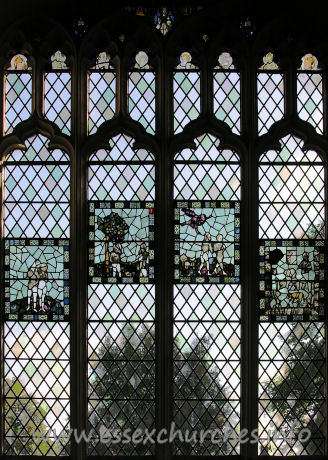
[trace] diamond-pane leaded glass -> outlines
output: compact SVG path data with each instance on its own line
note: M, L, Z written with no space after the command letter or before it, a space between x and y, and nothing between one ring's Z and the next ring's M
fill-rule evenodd
M173 81L173 101L174 123L174 133L176 134L182 131L187 124L198 117L200 113L200 73L196 71L180 71L174 72Z
M4 373L5 421L5 451L7 455L65 456L70 454L70 443L63 438L59 439L54 436L67 433L69 429L70 407L69 397L70 393L69 384L70 377L69 350L69 326L67 322L18 322L6 321L4 329L4 349L5 369ZM49 439L37 441L33 439L33 429L38 433L49 434Z
M299 73L297 77L297 104L299 117L304 120L312 124L319 134L323 134L323 100L322 77L321 73Z
M69 215L70 171L68 155L58 149L49 152L47 139L40 134L25 140L26 150L13 150L3 162L4 198L3 206L4 226L4 304L2 308L4 315L4 379L5 455L65 456L70 454L70 444L67 438L56 439L56 435L64 435L69 429L70 404L69 399L69 300L70 296L69 287ZM37 434L50 435L43 440L33 439L33 429Z
M59 150L54 150L51 154L47 150L47 140L44 136L38 135L26 140L27 151L17 150L13 151L8 158L4 170L4 236L15 238L68 238L70 234L69 229L70 171L68 156Z
M196 149L183 149L176 157L176 165L174 171L174 198L178 200L238 200L240 197L240 168L238 162L238 157L231 150L219 148L219 141L213 136L209 134L205 134L195 140Z
M286 239L323 238L319 234L323 232L325 191L324 186L324 168L320 158L314 151L306 152L302 151L303 141L293 136L289 135L280 141L281 145L281 152L269 151L260 158L259 179L260 186L259 193L260 204L259 215L260 222L259 237L271 239L276 238Z
M154 181L155 179L153 161L153 156L143 148L137 151L133 151L133 139L128 136L118 135L110 141L111 150L99 150L90 157L89 178L89 200L105 200L140 201L150 201L154 200ZM118 163L118 158L123 161Z
M88 117L88 126L89 134L94 134L102 123L114 117L116 106L116 77L114 71L94 71L89 73L89 84Z
M63 133L69 135L71 131L71 74L68 72L50 72L45 74L45 99L44 104L45 116L51 121L57 124L57 125Z
M15 126L22 121L28 119L32 112L32 76L30 72L7 72L5 75L5 107L4 130L4 134L8 134L12 132Z
M240 253L239 244L240 216L240 169L238 156L230 150L220 148L219 139L206 133L195 140L196 149L184 149L175 156L174 178L175 218L174 224L175 246L174 326L174 421L178 429L196 431L198 436L202 430L219 430L213 442L209 433L202 444L196 441L186 442L176 439L174 445L175 455L228 455L239 454L239 444L227 430L238 431L240 419L240 307L239 266ZM224 440L223 432L228 433Z
M89 445L89 455L148 455L154 453L154 446L150 443L117 442L104 444L99 438L107 431L144 429L153 430L155 422L155 299L154 276L154 158L146 149L133 149L133 139L126 135L119 135L110 140L110 148L98 150L89 158L89 307L88 312L89 356L89 427L92 436Z
M259 364L259 454L280 456L325 455L325 437L326 403L324 386L326 377L325 354L325 336L324 323L318 322L281 322L267 323L260 323ZM308 434L305 430L301 435L301 429L308 429ZM305 443L302 439L308 439Z
M149 134L155 134L155 73L150 71L139 71L131 72L129 76L128 90L129 94L128 103L128 108L131 118L141 123Z
M240 74L234 71L226 72L214 72L213 79L213 87L214 97L213 101L214 107L214 114L218 119L227 123L234 133L240 134Z
M260 72L257 77L257 89L258 125L258 131L259 135L265 134L273 124L283 118L284 114L284 79L283 74L270 72Z

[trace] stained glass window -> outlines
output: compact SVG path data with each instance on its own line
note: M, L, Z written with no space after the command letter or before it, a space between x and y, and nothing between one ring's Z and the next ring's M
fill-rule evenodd
M325 375L325 331L323 322L325 318L325 268L326 264L325 235L325 179L322 159L315 151L304 149L304 142L295 136L289 135L280 140L281 150L269 150L261 156L259 169L260 237L260 287L259 366L259 432L260 438L259 453L275 455L324 455L325 394L323 388ZM309 428L311 436L308 442L301 442L298 435L302 428ZM274 429L279 431L275 439L268 437L268 431Z
M218 62L214 69L213 78L214 114L218 119L227 123L234 133L239 134L240 130L240 73L235 70L232 57L229 53L223 51L218 58Z
M176 134L182 131L187 124L198 117L200 113L200 72L196 70L197 68L193 61L191 55L187 50L180 55L178 59L178 65L177 65L173 75L173 102L174 124L174 133Z
M18 54L13 57L7 71L5 73L5 106L4 111L5 115L4 120L4 134L8 134L12 132L16 125L20 122L29 118L32 112L32 77L31 68L28 63L27 59L23 54Z
M150 68L148 56L144 51L139 51L135 57L134 70L129 73L128 91L129 95L128 103L129 113L132 119L139 121L149 134L155 134L155 72L151 71Z
M234 5L171 6L108 6L98 24L96 8L70 25L71 11L50 7L33 14L33 1L26 4L33 17L25 17L12 1L13 16L1 30L0 59L3 71L1 98L1 273L1 423L0 458L67 457L78 460L105 457L180 459L239 455L242 460L265 456L327 457L327 248L326 244L327 88L325 34L318 40L315 29L324 29L325 16L319 19L314 7L305 26L294 11L290 21L283 21L281 10L239 19ZM156 441L167 437L163 430L182 430L172 441ZM6 21L9 6L3 5L0 22ZM145 442L128 438L137 433ZM33 430L45 438L33 438ZM252 434L258 427L259 440Z
M69 135L71 131L71 74L66 63L66 56L59 51L58 51L51 56L51 62L52 70L45 73L45 84L44 111L46 118L55 123L63 133Z
M141 444L128 443L104 444L98 439L102 429L113 430L153 429L155 421L155 329L154 244L154 204L155 194L154 157L147 149L134 149L134 140L129 136L121 134L110 140L108 149L99 149L90 156L89 167L89 300L88 317L89 363L89 427L96 430L88 449L90 455L143 455L153 453L154 446L149 443Z
M95 63L89 71L88 77L88 128L89 134L94 134L102 123L113 118L116 110L116 76L115 71L111 63L111 57L107 52L103 51L96 56Z
M270 52L263 57L263 63L260 67L260 71L257 76L257 97L258 119L258 131L259 135L265 134L274 123L282 119L284 115L284 75L279 70L278 64L274 60L274 55Z
M70 168L68 155L59 149L49 150L47 137L36 135L25 141L26 150L15 149L6 157L2 171L4 187L3 215L4 261L4 366L5 454L10 455L69 455L70 443L56 438L54 433L45 441L34 441L31 436L33 428L38 433L53 429L59 434L67 431L70 423L69 379L70 365L69 285L70 253L69 249L70 227Z
M238 155L231 150L221 148L219 140L210 134L205 134L195 139L196 149L184 149L175 156L174 177L175 221L174 229L175 237L174 332L174 408L174 420L178 429L195 431L223 429L229 426L233 430L239 430L240 416L240 275L239 269L240 257L240 168ZM217 439L213 442L209 433L203 443L174 441L175 453L179 455L226 455L239 453L239 444L229 436L227 440Z

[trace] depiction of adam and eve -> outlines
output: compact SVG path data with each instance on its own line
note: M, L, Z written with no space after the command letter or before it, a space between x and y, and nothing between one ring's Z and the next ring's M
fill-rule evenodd
M97 209L95 213L95 240L94 273L95 277L120 279L133 277L135 279L147 278L150 276L149 269L149 226L153 218L149 209Z
M180 246L179 261L180 277L183 278L189 277L191 281L195 277L213 276L211 277L225 276L232 277L236 275L235 271L234 256L234 242L236 238L236 233L234 225L235 218L233 209L222 209L218 208L212 209L203 208L199 209L182 208L176 210L177 218L179 215L179 248Z
M64 296L64 283L63 278L64 264L63 247L27 246L10 246L10 313L25 314L49 314L47 313L59 314L63 306Z
M305 313L312 314L318 312L319 292L319 249L312 247L298 247L280 247L275 249L267 247L265 249L265 259L264 266L265 270L267 307L266 314L301 314Z

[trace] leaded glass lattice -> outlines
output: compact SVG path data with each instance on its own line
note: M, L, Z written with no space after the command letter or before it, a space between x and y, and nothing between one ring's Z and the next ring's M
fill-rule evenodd
M4 379L5 443L4 448L6 455L66 456L70 455L70 442L63 438L56 438L56 434L65 436L70 427L70 347L69 343L70 331L68 322L56 322L6 321L4 328L4 356L5 364ZM49 434L49 439L37 441L32 438L32 429L37 433Z
M257 79L257 97L258 119L258 131L259 135L265 134L274 123L282 119L284 116L285 111L284 106L284 77L282 73L267 72L258 72Z
M304 120L309 122L316 130L319 134L323 134L323 100L322 77L321 73L314 73L306 72L297 74L297 105L299 117Z
M58 71L45 73L45 97L44 104L45 116L51 121L57 124L62 133L70 135L71 131L71 76L70 72Z
M175 217L174 223L175 245L174 326L174 381L174 421L178 429L196 431L199 436L201 430L218 430L213 443L209 433L202 444L198 441L184 442L178 439L173 442L175 455L239 455L239 443L229 433L224 440L222 434L230 428L231 433L239 429L240 417L240 305L239 268L240 250L239 245L240 215L240 169L238 156L230 150L220 148L220 141L212 135L205 134L195 139L195 149L184 149L175 156L174 177Z
M4 306L4 365L5 455L12 455L65 456L70 454L70 443L68 439L56 439L56 433L48 430L56 430L58 435L67 433L70 422L70 387L69 377L70 371L69 292L69 265L70 259L69 246L70 168L68 155L59 149L49 150L47 137L36 135L26 140L26 150L14 149L5 159L2 169L4 189L3 211L4 227ZM49 439L32 439L33 429L38 433L49 434Z
M102 123L113 118L116 110L116 76L114 71L102 70L90 71L89 73L88 86L89 84L88 93L88 128L89 134L94 134Z
M200 73L197 71L175 71L173 77L173 94L174 134L181 132L188 123L198 117L200 113Z
M174 307L174 406L174 419L177 426L183 431L220 430L211 442L211 434L206 435L204 443L175 441L175 451L177 455L231 455L239 453L239 446L237 441L229 437L223 441L222 434L227 429L238 430L240 414L240 288L236 285L207 285L177 284L174 289L175 302Z
M102 148L90 156L89 167L89 295L88 321L89 341L89 427L92 435L88 450L90 455L147 455L154 453L154 446L149 443L118 442L105 444L99 438L108 430L153 430L155 422L155 316L154 262L154 159L151 153L144 149L133 148L134 141L131 137L122 134L111 139L108 151Z
M27 71L16 72L7 71L5 74L5 103L4 134L10 134L18 123L29 118L32 112L32 73Z
M131 118L141 123L147 132L151 134L155 134L155 93L156 89L155 84L155 73L151 71L146 71L141 70L137 71L129 72L128 93L128 110Z
M263 322L259 327L259 400L259 454L280 456L321 455L325 455L325 441L326 399L324 386L326 377L325 352L325 346L326 336L323 322L275 322L271 323ZM302 442L299 437L300 431L305 428L310 431L310 437L304 431L301 439L309 438L306 442Z
M261 156L259 172L259 198L260 202L259 217L259 237L271 239L277 238L282 239L324 238L324 211L325 207L324 168L319 155L312 151L304 152L302 148L304 143L299 138L289 135L280 140L281 148L280 153L272 150Z
M228 124L233 133L240 134L240 92L241 94L240 85L240 73L233 71L214 71L213 78L213 106L215 117Z

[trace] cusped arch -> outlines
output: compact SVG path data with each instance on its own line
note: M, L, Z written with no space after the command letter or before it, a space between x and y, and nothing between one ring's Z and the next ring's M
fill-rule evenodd
M232 149L240 156L240 160L246 159L248 151L246 146L241 137L231 132L231 130L225 122L219 120L212 115L205 115L196 120L193 121L188 124L182 133L178 134L172 138L169 147L170 156L173 158L178 151L184 148L195 148L196 146L194 139L206 133L220 139L220 148Z
M89 158L90 153L100 148L108 148L110 139L120 134L126 135L134 139L134 148L144 148L152 152L155 157L160 154L160 148L158 143L153 136L145 132L139 123L120 115L113 119L105 122L101 125L96 133L88 137L81 150L83 158Z
M56 149L62 150L68 154L71 159L74 155L74 150L73 146L67 137L63 136L57 126L52 123L34 116L31 117L31 118L21 123L15 128L13 133L3 138L0 144L0 156L5 162L5 160L12 150L17 149L26 150L26 140L33 136L40 135L48 139L49 140L48 147L49 151Z

